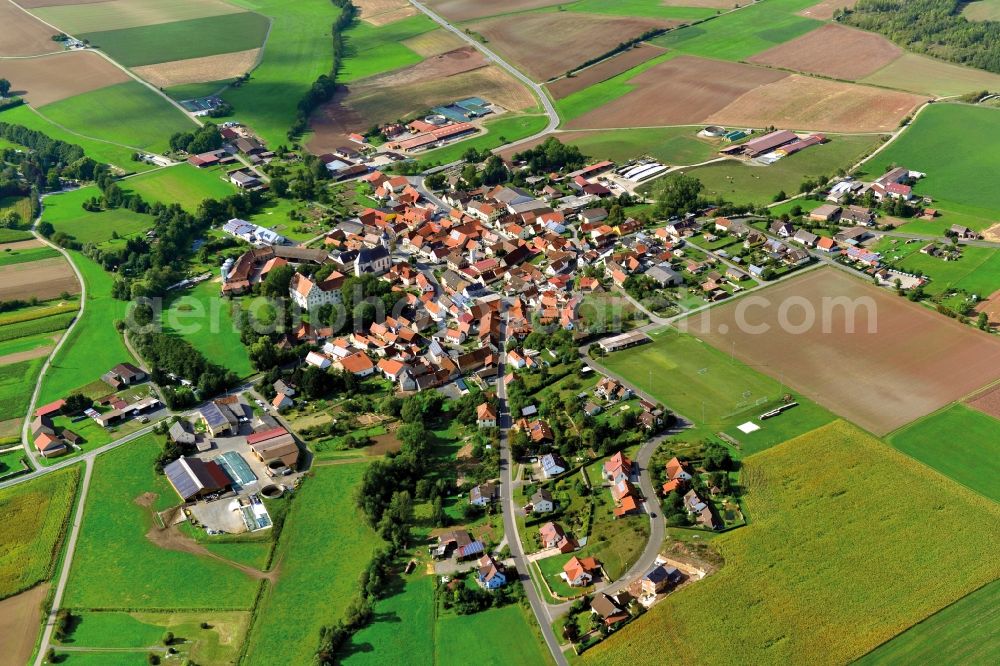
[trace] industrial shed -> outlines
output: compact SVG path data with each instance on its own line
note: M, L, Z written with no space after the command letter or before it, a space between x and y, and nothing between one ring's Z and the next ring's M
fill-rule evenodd
M182 457L164 467L164 473L174 489L184 501L195 499L226 489L232 482L220 466L214 462L191 457Z

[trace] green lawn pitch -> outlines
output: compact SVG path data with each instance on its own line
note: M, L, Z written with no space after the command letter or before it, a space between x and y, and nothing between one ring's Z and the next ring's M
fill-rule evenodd
M76 37L89 40L94 47L101 49L118 62L128 67L132 67L255 49L262 45L268 30L269 20L266 16L252 12L236 13L113 30L83 33Z
M1000 429L1000 421L986 414L962 404L956 404L907 426L889 436L888 441L896 448L946 475L996 501L1000 501L1000 439L996 436Z
M170 136L177 132L192 130L196 126L184 114L145 86L135 81L128 81L72 97L39 107L39 111L49 120L80 134L93 138L153 152L160 152L167 149ZM128 169L133 162L118 165Z

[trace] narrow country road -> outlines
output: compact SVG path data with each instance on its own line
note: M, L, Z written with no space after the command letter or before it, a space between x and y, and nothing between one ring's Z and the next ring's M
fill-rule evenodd
M55 627L57 616L72 566L73 558L82 522L85 505L93 470L93 458L85 458L84 463L84 473L74 514L72 528L70 532L59 578L54 594L50 611L45 623L45 627L35 661L35 666L42 666L45 661L45 654L50 644Z
M496 64L532 90L539 100L549 120L547 126L539 132L496 149L495 151L503 150L535 140L555 130L561 121L551 100L541 85L535 82L482 43L453 25L447 20L434 12L416 0L410 0L411 4L435 22L481 52L487 60Z

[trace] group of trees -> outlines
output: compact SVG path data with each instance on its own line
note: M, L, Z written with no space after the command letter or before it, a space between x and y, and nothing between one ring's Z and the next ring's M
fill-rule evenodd
M172 150L198 154L222 148L223 140L217 126L212 123L206 123L197 129L190 132L177 132L170 137L169 144Z
M567 170L571 171L583 168L586 164L587 158L577 146L564 144L554 137L550 137L542 143L519 153L514 156L515 160L525 162L530 173L538 175Z
M40 132L18 125L0 122L0 137L29 149L22 152L8 148L0 150L0 163L5 165L0 173L0 196L12 196L31 195L33 203L33 212L37 212L37 196L39 192L61 189L61 179L93 180L101 170L99 163L86 156L80 146L51 138Z
M204 355L185 340L159 331L133 333L131 340L138 353L155 369L153 379L154 383L161 384L170 383L167 374L186 379L196 386L201 396L212 396L237 383L238 379L234 373L206 359ZM177 392L164 391L166 401L172 409L186 405L171 404L172 398Z
M650 194L656 202L653 210L655 215L661 218L668 218L682 215L697 210L703 202L700 197L703 187L702 183L695 177L681 173L677 173L658 180L654 185Z
M1000 21L971 21L960 15L965 0L860 0L852 9L843 11L838 19L843 23L881 34L909 50L993 72L1000 72Z

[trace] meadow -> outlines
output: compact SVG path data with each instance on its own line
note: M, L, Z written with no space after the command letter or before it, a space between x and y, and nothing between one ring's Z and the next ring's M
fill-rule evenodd
M524 607L515 604L470 615L446 615L439 617L436 623L434 640L435 654L434 663L438 666L463 666L469 663L490 664L552 664L552 658L537 635L534 619Z
M789 196L797 194L803 180L820 176L832 177L838 169L848 169L879 144L879 138L868 135L830 135L828 143L810 148L782 159L768 166L751 166L735 161L730 161L703 166L686 172L698 178L704 186L703 195L713 199L718 196L730 202L763 204L772 202L777 194L783 192Z
M87 297L86 308L67 340L55 357L43 380L39 401L44 404L63 397L72 391L94 380L118 363L134 361L114 325L115 321L125 319L129 303L112 298L111 292L114 278L91 259L79 252L70 251L72 259L82 275L87 287Z
M873 250L881 253L886 260L892 262L894 266L908 272L920 272L931 279L923 288L928 294L935 295L955 289L962 289L971 294L987 296L1000 287L1000 253L995 248L976 246L962 246L961 251L961 259L948 261L919 252L926 242L915 242L907 243L901 238L883 238L873 246ZM909 230L911 225L907 224L904 229Z
M0 599L13 595L51 577L75 496L80 469L72 467L0 491L0 512L4 517L4 529L0 534Z
M310 663L318 644L320 627L332 624L342 615L356 590L358 577L381 542L354 505L354 490L360 482L364 464L348 464L318 468L297 493L282 533L275 557L281 568L281 578L278 585L265 591L256 612L246 652L246 661L250 664L272 664L273 655L280 654L286 663Z
M33 237L30 232L18 229L2 228L0 231L0 243L16 242L23 240L28 240Z
M193 213L197 211L198 206L205 198L221 199L236 193L236 188L225 178L225 170L221 168L201 169L186 163L177 165L127 179L121 183L123 189L139 194L147 201L167 204L178 203L186 210Z
M907 458L847 422L839 421L744 460L740 480L747 490L744 499L751 520L746 527L722 535L712 540L726 564L719 571L673 595L621 631L615 640L606 641L584 654L584 664L654 664L664 652L683 663L782 663L841 664L851 662L895 635L999 576L1000 562L979 556L1000 538L1000 507ZM661 646L657 651L647 650L650 644Z
M253 369L248 358L246 346L242 344L239 331L234 326L231 309L234 301L221 298L218 283L208 281L182 293L165 305L162 314L164 331L174 333L189 342L208 359L243 377L253 374Z
M928 174L913 187L917 194L934 197L934 207L948 210L952 201L989 211L995 217L1000 214L1000 190L991 185L990 175L995 164L993 147L1000 132L1000 109L948 103L939 103L926 108L899 138L876 158L880 168L895 164ZM944 154L951 155L950 159L943 161L939 158Z
M495 120L485 122L484 127L489 132L420 154L420 163L425 166L438 163L445 164L461 159L462 155L471 148L481 151L494 149L511 142L536 134L546 127L548 120L544 115L508 115Z
M299 0L293 3L286 0L235 0L236 4L265 15L273 20L261 63L253 72L250 80L240 87L226 90L222 96L233 105L240 120L250 126L266 143L276 145L287 141L286 133L296 116L298 103L320 74L330 74L333 62L330 31L338 9L328 0Z
M625 162L642 155L647 155L665 164L678 165L699 163L716 157L718 146L696 136L697 127L669 127L665 128L643 128L586 132L556 133L556 138L565 143L577 146L585 154L594 159L607 159L617 162Z
M33 387L45 358L41 357L0 366L0 420L23 417L27 411L30 399L30 393L25 387Z
M179 101L200 98L220 93L227 85L231 83L231 80L220 80L218 81L184 84L166 88L162 91L173 99Z
M757 424L762 428L754 433L744 434L735 429L737 425L757 417L784 394L790 391L788 386L759 372L695 337L669 327L652 332L653 342L608 355L599 362L686 419L714 431L725 431L741 442L741 450L748 455L779 443L830 422L835 418L832 414L801 395L793 395L800 405L777 417Z
M49 137L80 146L88 156L99 162L112 164L127 172L147 171L156 167L143 162L136 162L131 159L134 151L126 146L98 138L80 136L81 128L61 128L27 105L22 105L0 112L0 121L16 124L44 133Z
M1000 442L996 435L1000 427L1000 421L988 415L961 404L956 404L915 422L889 436L888 441L895 448L993 500L1000 502Z
M414 574L393 580L385 597L377 602L375 608L376 620L356 633L341 654L341 663L350 666L380 666L387 663L431 664L434 660L435 605L434 577Z
M651 43L685 53L718 59L738 61L803 35L821 26L823 22L798 16L794 13L816 4L815 0L767 0L700 24L675 30L655 39Z
M423 14L418 14L411 17L381 26L376 26L357 20L344 34L346 56L343 60L337 79L341 83L348 83L377 74L417 64L424 58L400 42L438 28L437 24Z
M180 502L164 476L155 474L153 465L162 445L162 436L147 435L97 458L76 553L66 593L65 607L82 609L203 609L242 610L251 607L259 584L240 571L220 562L183 552L161 549L145 537L152 524L151 510L163 510ZM135 500L145 493L152 493L156 496L149 507L140 506Z
M81 39L87 39L97 48L101 49L118 62L128 67L132 67L254 49L261 46L268 31L269 19L265 16L252 12L240 12L221 15L129 28L82 33L76 36Z
M85 211L81 205L90 198L102 196L97 186L91 185L45 199L43 219L51 223L56 231L64 232L84 244L101 244L111 240L114 234L124 238L143 233L153 225L154 220L153 216L137 213L126 208L120 208L94 212ZM133 180L120 181L123 188L129 187Z
M12 265L19 263L25 263L60 256L57 251L47 246L20 250L4 251L0 252L0 266Z
M612 3L601 0L581 0L572 4L560 5L562 9L574 12L582 12L599 14L668 19L698 20L717 15L717 10L709 7L695 7L669 6L664 4L659 0L618 0Z
M887 666L893 664L914 663L961 664L987 663L995 659L1000 649L1000 579L986 585L910 628L855 662L859 666Z
M109 141L123 146L155 152L167 151L169 137L174 133L192 130L192 122L179 110L173 107L144 85L135 81L129 81L92 91L40 107L38 111L51 121L92 139ZM127 169L133 162L120 165Z

